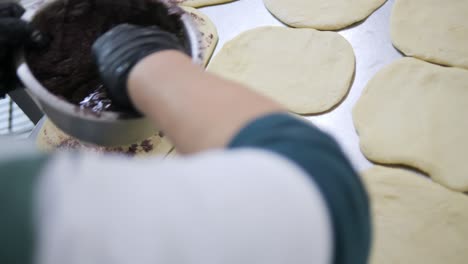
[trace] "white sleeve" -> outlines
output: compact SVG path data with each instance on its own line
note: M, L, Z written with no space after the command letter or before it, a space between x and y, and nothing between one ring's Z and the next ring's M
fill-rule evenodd
M267 264L292 263L297 264L332 263L333 237L329 214L324 200L313 180L294 164L274 154L256 150L239 150L235 151L218 151L185 158L128 160L120 157L104 157L91 154L81 155L63 154L56 157L42 176L39 189L39 248L37 254L37 264L65 263L70 264L94 263L135 264L163 263L198 264Z

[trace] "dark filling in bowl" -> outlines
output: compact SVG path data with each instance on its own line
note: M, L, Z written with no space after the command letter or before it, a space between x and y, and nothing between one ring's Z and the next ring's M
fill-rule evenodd
M91 54L91 46L98 37L116 25L126 23L144 26L156 25L165 30L173 33L189 48L184 34L183 25L180 19L180 14L175 14L156 0L61 0L52 3L35 16L32 22L34 26L44 33L48 34L52 40L49 47L40 51L31 51L26 54L26 60L34 75L51 93L83 108L94 112L109 111L120 111L107 96Z

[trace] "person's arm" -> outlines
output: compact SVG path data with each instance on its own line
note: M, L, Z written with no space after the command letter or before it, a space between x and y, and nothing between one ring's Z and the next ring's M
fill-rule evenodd
M133 105L144 114L150 117L174 142L179 151L190 153L208 149L225 147L232 150L246 148L274 153L300 169L318 186L326 202L333 228L334 254L334 263L366 263L369 253L371 232L370 225L370 217L367 194L357 174L335 140L312 125L286 114L283 108L243 86L214 76L191 64L190 59L179 51L183 50L174 38L159 30L147 29L125 25L117 27L97 41L95 48L103 79L109 84L110 94L122 99L123 105ZM283 177L292 178L291 174L284 174ZM258 169L254 165L249 170ZM203 170L196 173L203 174ZM250 175L255 178L260 176Z
M12 170L14 181L1 174L5 191L3 213L10 216L2 230L10 230L0 241L10 254L0 257L0 263L28 262L34 254L42 260L35 263L128 263L132 262L144 263L171 262L184 263L329 263L332 257L334 263L367 263L370 243L370 229L367 197L358 177L334 140L311 125L285 114L271 113L282 109L273 103L239 86L204 73L183 55L173 57L170 51L161 51L161 47L180 50L165 32L131 28L132 35L111 35L111 41L105 41L101 59L125 63L97 63L110 87L110 94L124 105L138 103L137 108L164 126L187 152L225 146L226 150L167 161L98 157L91 155L58 155L54 157L36 157L25 164L0 163L0 171ZM190 95L192 84L221 86L224 91L212 96L207 87L203 90L210 100L221 100L204 105L202 94L196 96L193 105L189 99L181 101L176 97ZM187 76L171 83L153 70L164 71L161 62L165 64L164 69L175 69L187 72ZM222 111L225 103L235 115L223 119L223 113L205 113L205 111ZM196 139L192 133L209 134L202 144L190 142ZM204 114L219 127L200 123ZM184 115L190 117L191 112L197 112L197 122L186 121ZM124 50L114 53L115 44L122 44ZM31 231L20 237L15 236L17 230ZM127 92L127 75L135 65L134 71L131 75ZM147 75L136 77L146 71L153 77L144 81ZM158 52L171 58L167 60L153 53ZM233 124L222 123L231 119L235 119ZM250 102L247 109L242 100ZM184 106L177 106L182 102L190 106ZM14 172L20 165L23 170ZM14 191L23 188L23 193Z
M174 35L153 27L146 28L126 24L115 27L101 37L93 44L93 52L103 81L114 103L130 110L139 110L142 114L150 117L155 123L173 142L178 150L183 153L192 153L208 149L226 147L235 134L239 130L250 121L265 114L285 110L276 103L251 91L242 85L225 80L205 72L201 67L193 64L187 53L186 49Z
M235 134L250 121L269 113L283 111L282 107L268 99L253 92L240 84L222 79L212 74L206 72L200 67L193 64L188 56L176 51L166 51L155 53L144 59L134 67L130 74L128 84L130 97L138 109L153 120L170 138L179 152L184 153L191 153L203 150L226 147Z

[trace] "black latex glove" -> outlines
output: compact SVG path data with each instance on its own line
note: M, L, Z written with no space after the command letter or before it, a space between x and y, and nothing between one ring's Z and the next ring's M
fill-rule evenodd
M92 48L95 60L99 69L100 75L110 97L116 105L126 109L136 111L129 97L127 89L127 82L128 76L131 70L140 60L153 53L165 50L178 50L186 52L179 40L176 36L168 32L162 30L155 26L149 27L142 27L126 24L122 24L112 29L97 39Z
M28 48L41 48L48 44L48 39L38 31L33 29L30 24L20 19L21 15L26 11L21 6L15 3L1 3L0 6L0 98L3 98L7 92L16 88L18 82L16 75L14 61L14 54L17 49L24 46Z

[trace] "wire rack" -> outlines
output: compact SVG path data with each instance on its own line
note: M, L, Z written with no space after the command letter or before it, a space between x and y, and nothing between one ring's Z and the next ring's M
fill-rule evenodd
M13 136L19 138L25 138L29 136L34 127L33 123L15 103L8 96L4 99L0 99L0 136L8 135Z

